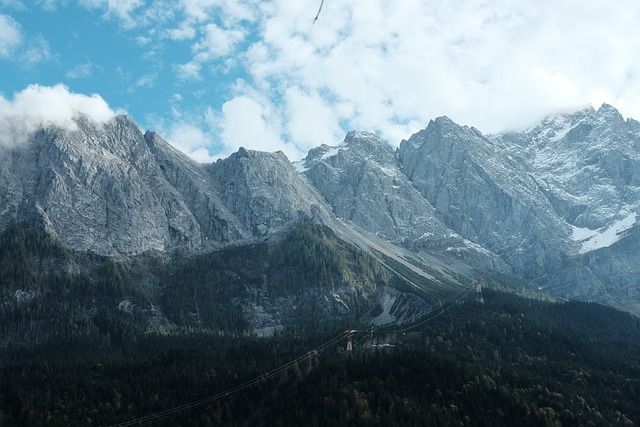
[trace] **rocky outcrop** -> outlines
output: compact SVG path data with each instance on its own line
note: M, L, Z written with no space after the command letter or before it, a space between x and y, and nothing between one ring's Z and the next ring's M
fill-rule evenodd
M336 147L322 146L311 150L301 165L307 178L329 203L338 217L348 220L367 230L395 243L408 244L416 248L430 249L461 245L463 239L453 233L439 220L437 211L416 189L398 167L394 151L387 142L373 134L364 132L349 132L342 143Z
M253 236L225 205L220 196L221 186L209 172L205 166L195 162L182 153L172 147L157 134L153 132L146 132L144 137L164 179L181 197L190 214L194 217L202 231L200 240L194 242L195 246L209 247L245 239L249 239Z
M400 144L397 155L403 170L415 186L443 217L445 223L463 236L497 254L512 267L517 274L564 297L598 301L638 311L637 299L630 290L636 274L637 257L629 245L633 235L640 202L638 182L640 175L640 125L634 120L624 120L615 108L605 104L599 109L588 108L574 113L550 116L526 130L483 137L476 129L457 125L447 118L436 119L425 129Z
M310 186L300 178L292 164L282 152L268 153L240 148L237 152L226 158L208 166L208 170L220 185L221 199L226 206L252 235L260 237L275 233L291 224L301 220L311 220L315 222L327 222L331 215L324 202L316 194Z
M431 122L427 128L401 143L398 149L398 159L403 171L418 191L434 206L446 225L467 239L495 253L508 263L517 274L529 278L537 277L560 265L567 248L570 229L554 211L549 201L540 189L529 165L513 155L514 147L485 137L476 129L458 125L444 116Z
M554 115L523 131L485 136L476 129L459 125L445 117L436 118L424 129L401 143L396 151L375 135L363 132L351 132L339 146L324 146L311 150L299 167L332 207L336 215L406 248L453 254L477 267L497 268L505 262L514 274L565 297L599 301L622 307L637 307L630 283L637 277L635 253L629 247L640 206L640 124L634 120L624 120L615 108L605 104L598 110L589 108L569 114Z
M154 132L143 134L129 117L120 116L102 126L82 117L76 119L77 127L71 130L54 127L43 127L31 136L25 145L2 148L0 176L1 224L4 228L10 223L26 219L38 223L72 250L110 256L129 256L152 250L166 252L178 249L189 251L214 248L231 243L259 238L290 222L298 220L301 215L327 217L329 213L321 208L322 202L313 203L314 196L308 185L298 177L290 163L282 154L254 154L248 163L240 160L244 152L210 169L197 163L178 152ZM232 186L233 177L241 177L237 186ZM247 171L259 171L253 175Z

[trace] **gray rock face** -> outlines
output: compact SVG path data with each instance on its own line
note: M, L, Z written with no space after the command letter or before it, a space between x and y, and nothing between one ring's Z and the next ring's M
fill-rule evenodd
M442 215L421 193L405 174L395 152L388 143L375 135L367 132L349 132L340 145L333 147L324 145L310 151L300 166L308 180L330 204L336 216L350 221L382 238L415 251L441 252L474 265L507 273L511 270L499 257L489 251L474 244L441 221Z
M464 237L500 256L519 275L568 298L588 299L637 310L637 296L628 290L637 275L637 256L629 243L635 233L637 213L639 208L640 150L639 123L633 120L624 120L612 106L604 105L597 111L590 108L575 113L550 116L528 129L485 137L473 128L460 126L445 118L436 119L425 129L399 145L398 159L411 182L442 216L443 222Z
M598 249L569 259L564 267L548 278L544 285L547 289L566 298L599 302L629 311L640 316L640 290L637 285L637 278L640 273L640 257L639 253L640 227L636 226L624 233L622 238L610 246Z
M595 300L634 310L638 314L638 296L630 289L637 282L638 268L637 251L633 249L638 226L636 221L640 207L640 124L631 119L625 121L615 108L605 104L597 110L589 108L573 113L547 117L535 126L520 132L500 135L496 138L506 143L518 142L527 155L532 172L558 215L570 227L571 233L564 238L573 244L566 253L567 259L561 269L554 271L540 283L567 297Z
M201 245L205 247L218 244L224 244L242 239L248 239L252 236L238 219L227 209L220 196L221 186L203 165L197 163L172 147L158 135L152 132L146 132L144 137L158 165L163 177L182 200L203 231L201 240L193 242L197 246Z
M46 126L30 136L28 143L0 147L0 230L20 219L38 223L73 250L123 258L147 251L209 250L235 242L246 242L276 235L298 221L320 222L332 226L335 216L351 222L388 241L414 251L424 251L449 259L513 274L564 296L610 303L640 313L640 295L635 290L638 274L638 212L640 208L640 123L622 118L615 108L604 104L601 108L551 116L522 131L485 136L473 128L458 125L445 117L438 118L393 150L387 142L368 132L350 132L340 145L315 147L296 169L282 153L265 153L241 149L228 158L209 165L200 165L178 152L153 131L143 134L132 120L121 116L101 126L79 116L75 131Z
M263 236L274 233L296 221L310 219L320 222L327 222L331 215L324 202L315 193L311 187L300 178L292 164L282 152L268 153L242 149L223 160L219 160L207 168L220 185L221 200L229 210L253 236Z
M401 142L398 151L398 158L403 171L416 188L438 211L446 225L467 239L488 249L502 257L518 274L533 279L562 264L562 254L569 250L567 240L570 229L555 212L551 204L539 187L531 168L518 153L514 144L508 145L499 140L493 140L485 137L476 129L460 126L444 116L431 122L426 129Z
M349 220L381 237L411 249L465 253L463 259L475 265L499 269L504 262L514 274L565 297L600 301L640 312L637 295L630 290L638 274L636 252L632 249L640 203L640 123L630 119L625 121L614 108L605 104L597 111L590 108L570 114L550 116L528 129L485 137L476 129L459 125L444 116L433 121L426 128L401 143L396 152L374 135L362 132L349 133L342 144L334 147L324 146L311 150L302 164L304 174L330 204L338 217ZM470 256L474 247L477 257Z
M142 135L130 120L122 117L103 127L82 118L77 120L78 130L68 131L57 128L44 128L35 133L30 139L27 145L14 148L10 179L18 184L25 210L33 217L39 217L48 231L72 249L110 255L118 253L126 254L147 250L166 250L171 243L166 220L161 222L163 212L160 201L151 190L154 186L163 187L156 179L144 180L153 164L152 159ZM187 234L198 233L193 221L171 224ZM13 189L7 189L5 194L11 194Z
M350 132L342 143L336 147L322 146L310 151L304 162L304 174L330 204L338 217L349 220L381 237L400 244L409 242L416 247L428 248L441 247L445 244L445 236L451 235L447 243L451 245L460 245L463 239L453 233L439 220L437 211L420 194L398 167L394 152L388 143L373 134L364 132Z
M625 121L616 109L605 104L597 111L590 108L575 113L548 117L535 126L522 132L500 135L500 139L507 142L516 139L523 141L531 155L531 167L558 211L566 221L575 226L597 229L607 225L610 221L622 218L635 209L640 199L639 187L640 177L640 124L633 120Z
M299 178L284 155L273 154L255 155L256 169L229 160L223 174L214 173L223 165L209 169L178 152L156 134L149 132L143 135L135 123L126 117L121 116L102 126L81 117L77 119L77 129L44 128L33 134L26 145L0 148L0 198L2 205L0 224L3 229L11 222L27 219L43 224L46 230L72 250L110 256L129 256L151 250L169 252L178 248L188 251L216 247L233 242L261 237L287 222L296 220L301 212L310 216L315 208L321 217L329 214L311 201L313 197L307 184ZM230 188L233 178L244 174L245 192L237 191L241 186ZM260 176L247 174L247 170L260 171ZM276 177L269 182L268 170Z

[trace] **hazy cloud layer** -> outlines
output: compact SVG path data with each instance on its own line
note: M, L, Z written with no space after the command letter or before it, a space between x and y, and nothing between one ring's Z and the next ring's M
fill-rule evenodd
M114 117L115 113L99 95L88 96L71 92L62 84L51 87L47 87L36 85L31 85L9 99L0 96L0 145L15 145L23 143L32 132L43 126L52 125L74 130L77 126L73 119L79 115L83 115L98 123L104 123Z

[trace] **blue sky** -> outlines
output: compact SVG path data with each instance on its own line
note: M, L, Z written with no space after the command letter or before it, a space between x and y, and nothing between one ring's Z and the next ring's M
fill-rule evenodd
M144 129L154 130L197 161L213 161L243 147L270 151L281 150L294 161L319 144L337 145L348 130L367 130L379 133L394 146L442 114L487 133L527 126L547 114L610 102L625 116L640 119L640 38L635 36L640 18L640 2L633 0L604 1L550 0L468 0L461 2L426 0L325 0L318 22L312 23L321 1L311 0L30 0L0 0L0 125L13 116L26 118L25 123L53 122L69 124L70 116L79 113L106 120L112 114L127 113Z

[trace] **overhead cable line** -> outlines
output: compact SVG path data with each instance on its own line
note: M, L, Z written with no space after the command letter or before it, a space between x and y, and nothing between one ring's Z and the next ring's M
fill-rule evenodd
M424 324L443 314L459 303L474 287L464 287L459 291L445 299L439 301L439 307L432 310L421 320L408 326L402 327L403 323L397 322L385 325L377 329L360 330L354 329L343 332L337 335L313 349L298 357L266 373L260 375L235 386L210 396L185 404L169 409L124 422L112 425L112 427L119 427L130 426L160 419L173 414L196 408L243 390L280 375L309 360L336 343L343 340L346 333L365 333L371 336L376 333L406 332ZM368 335L364 335L356 344L362 342Z
M343 339L345 334L341 333L315 348L296 358L266 373L260 375L243 383L218 393L186 404L128 421L112 425L112 427L121 427L134 425L155 420L204 405L221 398L228 396L277 376L286 372L303 362L307 361L334 344Z

